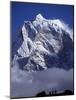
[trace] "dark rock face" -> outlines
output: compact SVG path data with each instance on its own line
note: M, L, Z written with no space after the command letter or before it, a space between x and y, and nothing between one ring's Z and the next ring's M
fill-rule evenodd
M27 64L29 58L27 57L28 58L23 58L18 60L18 63L21 70L23 70L25 65Z
M61 66L61 64L63 68L69 70L67 69L73 68L73 60L74 62L73 58L74 60L73 55L74 49L73 51L74 46L73 48L73 43L71 39L68 35L64 34L63 37L63 49L59 51L61 52L58 53L59 59L59 65L57 66Z
M11 46L11 59L13 60L15 54L19 55L18 54L17 51L22 44L24 40L23 38L22 31L21 29L18 33L15 41L12 41Z
M53 54L53 56L49 55L44 55L45 62L48 68L55 67L53 66L58 67L59 60L57 55L54 56Z

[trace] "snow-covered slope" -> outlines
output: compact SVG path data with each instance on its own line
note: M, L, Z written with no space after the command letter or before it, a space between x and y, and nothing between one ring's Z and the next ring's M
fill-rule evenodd
M23 25L20 33L22 38L21 37L22 41L21 44L18 48L13 56L12 66L14 66L15 62L18 62L20 69L24 70L33 71L42 70L46 70L47 68L56 67L62 68L69 69L73 67L73 33L71 29L69 29L67 25L62 21L58 19L49 20L44 18L41 14L39 14L35 17L37 18L33 21L24 21L24 23Z

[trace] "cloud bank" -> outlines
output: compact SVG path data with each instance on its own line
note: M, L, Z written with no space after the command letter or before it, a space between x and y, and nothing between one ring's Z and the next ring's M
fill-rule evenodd
M31 72L23 71L19 69L18 64L15 64L14 67L11 68L11 97L29 97L34 96L38 93L44 90L47 91L55 89L58 91L62 91L66 89L74 90L73 89L73 69L68 70L70 71L65 71L64 69L54 68L56 67L48 69L44 71Z

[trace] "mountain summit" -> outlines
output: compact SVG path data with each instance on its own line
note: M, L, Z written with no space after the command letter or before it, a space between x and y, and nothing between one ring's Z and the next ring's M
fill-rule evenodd
M24 23L20 32L19 33L19 38L17 42L21 44L19 46L14 52L13 57L13 65L14 67L15 63L18 63L19 67L21 70L34 71L46 70L47 68L56 67L62 68L68 70L73 67L73 33L69 27L62 21L58 19L52 19L54 20L46 19L40 14L39 14L35 17L37 18L33 21L24 21ZM17 47L17 43L15 44ZM13 48L15 48L14 45Z
M45 18L40 14L39 13L36 17L36 19L40 19L43 20Z

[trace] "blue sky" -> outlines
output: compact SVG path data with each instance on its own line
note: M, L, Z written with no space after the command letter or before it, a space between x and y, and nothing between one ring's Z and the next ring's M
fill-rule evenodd
M40 13L46 18L49 19L53 19L57 18L55 19L60 19L62 20L69 25L69 27L73 28L73 12L74 8L73 10L74 7L71 5L59 5L55 4L57 5L53 4L47 4L33 3L18 2L11 2L11 30L13 38L15 38L18 31L19 31L25 20L35 20L36 15Z

